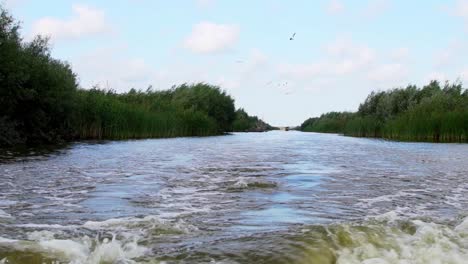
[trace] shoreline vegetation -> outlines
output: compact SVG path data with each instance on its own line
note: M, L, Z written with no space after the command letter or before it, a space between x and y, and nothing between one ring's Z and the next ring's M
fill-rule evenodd
M348 136L380 138L403 141L447 142L468 142L468 89L464 89L460 82L451 83L447 81L443 85L437 81L432 81L421 88L414 85L409 85L405 88L399 88L387 91L372 92L360 106L357 112L330 112L315 118L310 118L303 122L299 130L306 132L337 133Z
M272 126L260 119L256 116L249 116L245 110L241 108L236 111L236 115L235 119L233 123L233 128L234 132L264 132L274 130L278 130L278 128Z
M132 89L125 93L118 93L113 90L103 90L96 86L91 89L81 89L78 84L77 77L69 64L51 57L47 38L38 36L29 42L24 41L19 34L20 25L0 4L0 70L0 146L7 147L22 145L54 144L67 141L87 139L130 139L220 135L227 132L250 131L262 131L274 128L255 117L251 117L242 108L236 111L233 98L216 86L204 83L184 84L162 91L154 91L151 86L145 91Z

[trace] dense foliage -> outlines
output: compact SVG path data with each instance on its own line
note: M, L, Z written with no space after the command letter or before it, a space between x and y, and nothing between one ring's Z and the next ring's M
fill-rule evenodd
M185 84L166 91L153 91L149 89L145 92L132 89L128 93L118 94L113 91L106 91L97 89L85 90L79 90L77 94L77 112L72 116L76 129L75 138L86 139L117 139L161 137L192 136L203 136L219 134L230 131L235 115L233 99L218 88L207 84L200 83L192 85Z
M236 111L236 117L233 124L233 131L238 132L263 132L271 130L274 130L275 128L268 124L263 121L256 116L250 116L241 108Z
M405 88L395 89L388 91L372 92L360 106L356 113L330 113L323 115L319 118L310 118L301 125L301 130L307 131L341 133L352 136L367 137L381 137L390 139L444 142L455 142L468 141L468 90L462 88L460 83L446 83L442 85L437 81L433 81L421 88L411 85Z
M309 130L311 131L325 133L334 133L337 131L344 131L345 127L348 122L354 115L353 113L345 112L331 112L322 115L317 118L310 118L303 122L299 128L303 131Z
M121 139L136 138L215 135L231 131L236 117L233 99L218 87L203 83L193 84L184 84L166 91L153 91L151 87L144 91L131 90L127 93L119 94L112 90L107 91L96 88L89 90L78 89L77 78L68 64L51 57L47 40L39 37L30 42L24 41L19 34L19 24L5 11L0 6L0 146L23 144L53 143L65 140L80 139Z
M9 14L0 7L0 115L0 145L8 145L22 143L50 142L58 138L62 135L67 134L70 128L69 117L72 112L77 84L76 79L68 64L55 59L51 58L46 39L39 37L30 42L24 42L19 35L19 26Z

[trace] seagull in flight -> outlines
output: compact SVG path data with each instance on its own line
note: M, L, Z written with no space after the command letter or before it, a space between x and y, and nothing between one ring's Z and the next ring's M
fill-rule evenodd
M290 40L294 40L296 33L294 33L290 38Z

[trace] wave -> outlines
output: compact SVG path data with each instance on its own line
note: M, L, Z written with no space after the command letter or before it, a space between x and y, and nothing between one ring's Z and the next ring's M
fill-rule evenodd
M63 238L63 231L55 229L29 232L26 240L17 240L0 237L0 263L49 263L49 260L75 264L120 263L157 263L161 258L171 263L224 263L289 263L338 264L424 264L429 263L446 264L466 264L468 257L468 217L453 220L449 222L439 223L429 219L406 219L399 217L397 212L392 211L385 214L370 218L360 223L345 223L325 225L303 226L285 233L278 232L258 234L258 236L232 238L193 245L184 249L180 248L165 255L157 252L158 245L149 243L151 237L166 235L152 230L166 228L180 232L194 232L191 226L182 222L168 223L160 220L156 217L111 219L99 222L87 222L81 227L91 230L99 231L95 238L84 235L78 238ZM108 230L113 236L102 235L102 230ZM122 236L122 230L128 234ZM19 255L22 261L17 261Z
M209 263L211 259L223 263L289 263L322 264L466 264L468 259L468 218L453 220L447 223L437 223L429 219L405 219L398 216L396 212L390 212L370 219L360 223L345 223L325 225L302 226L287 232L276 232L258 235L251 237L224 241L211 247L206 245L194 252L185 252L173 258L176 264L181 256L190 255L181 262L196 263Z
M147 250L145 247L138 245L136 241L125 242L119 241L114 237L111 239L92 239L86 236L79 239L51 239L49 233L42 238L36 237L37 241L31 241L11 240L0 237L0 247L6 248L6 252L2 251L0 254L0 263L59 263L82 264L119 263L136 263L133 259L143 256Z
M276 188L277 186L278 185L274 182L268 181L259 181L258 179L252 178L243 177L239 177L234 181L229 183L227 189L231 191L238 191L250 189L267 189Z
M134 260L147 254L150 249L142 245L143 241L164 235L178 235L196 232L198 229L180 219L172 221L163 220L156 216L147 216L142 218L134 217L108 219L104 221L89 221L81 225L72 225L68 226L41 224L23 224L14 226L31 231L26 233L26 239L13 239L0 237L0 264L21 263L61 263L84 264L119 263L139 263Z
M285 259L285 263L351 264L426 264L430 263L445 264L466 264L468 259L468 216L454 225L438 223L428 220L415 219L407 220L399 218L395 212L390 212L382 215L372 218L361 224L335 224L328 226L317 226L304 229L302 235L294 237L287 242L288 246L297 246L298 241L305 242L301 244L301 251L293 253L294 257ZM283 252L283 256L292 254L290 252Z
M380 224L372 224L364 228L357 226L350 226L347 231L350 244L344 247L340 248L337 252L338 259L336 264L346 264L363 263L367 264L408 263L416 264L437 263L447 263L458 264L467 263L468 257L468 217L462 223L452 228L446 225L427 222L421 220L399 221L386 225Z

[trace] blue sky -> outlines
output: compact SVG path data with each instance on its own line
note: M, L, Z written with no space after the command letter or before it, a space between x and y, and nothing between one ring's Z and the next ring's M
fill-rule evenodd
M175 84L203 81L219 85L236 99L236 105L274 125L297 125L307 118L329 111L355 110L370 91L394 88L411 83L421 85L432 79L468 81L468 0L367 0L360 1L342 0L293 0L289 1L271 0L116 0L2 0L15 17L22 21L24 38L31 39L36 33L51 36L54 57L69 61L80 78L80 84L84 89L96 85L127 92L131 87L145 89L150 85L158 89L166 89ZM293 41L288 40L294 32L298 33Z

